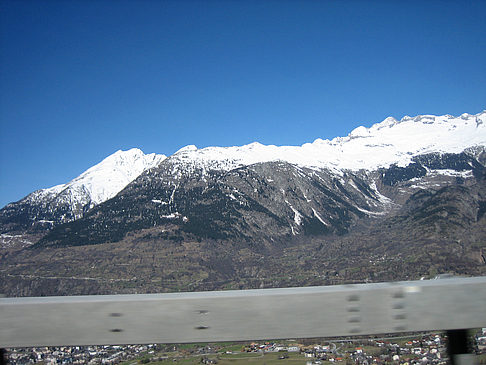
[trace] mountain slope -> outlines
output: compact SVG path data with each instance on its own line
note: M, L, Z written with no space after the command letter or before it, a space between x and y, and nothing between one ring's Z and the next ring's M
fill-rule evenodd
M200 170L174 180L172 161L166 160L157 168L142 175L114 198L90 211L83 219L53 229L40 243L54 242L58 244L91 244L121 240L128 232L159 226L163 237L176 236L182 241L185 235L215 239L232 239L256 242L271 240L283 241L299 234L345 233L353 222L367 214L380 214L388 208L389 201L367 185L359 175L350 172L337 177L325 170L316 171L281 162L268 162L243 167L228 171L213 171L207 174Z
M428 226L435 212L442 212L447 228L447 220L454 217L457 204L469 211L457 221L462 228L476 221L482 200L480 193L484 184L484 168L473 155L467 153L453 154L435 154L415 156L413 163L405 167L392 166L372 172L341 171L339 175L327 169L317 171L283 162L266 162L238 168L228 171L213 171L193 170L189 173L174 176L175 162L169 158L156 168L144 173L115 197L91 210L83 219L54 228L40 241L38 245L82 245L121 241L131 232L151 229L151 236L183 242L188 239L212 239L250 243L254 245L283 244L294 241L296 236L310 236L336 234L341 235L352 231L354 226L370 220L382 220L402 214L409 223L411 219L416 226Z

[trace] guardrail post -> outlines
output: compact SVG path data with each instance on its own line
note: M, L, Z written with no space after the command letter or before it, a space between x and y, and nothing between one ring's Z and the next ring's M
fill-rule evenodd
M6 350L2 348L0 348L0 365L6 365L7 363Z
M459 329L457 330L448 330L447 332L448 342L447 349L451 365L474 365L474 355L469 351L468 336L468 330L464 329Z

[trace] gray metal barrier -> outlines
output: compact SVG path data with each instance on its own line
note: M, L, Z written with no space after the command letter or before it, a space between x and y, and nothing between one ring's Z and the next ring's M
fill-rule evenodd
M223 341L292 338L327 337L435 330L453 330L482 327L486 327L486 277L436 279L435 280L275 289L133 295L7 298L0 298L0 347L23 347L69 345L207 342Z

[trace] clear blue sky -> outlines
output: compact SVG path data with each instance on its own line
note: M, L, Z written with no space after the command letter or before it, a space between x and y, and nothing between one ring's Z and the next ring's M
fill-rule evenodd
M391 115L400 119L403 115L477 113L486 108L486 1L371 1L367 0L273 1L256 0L200 1L17 1L1 0L0 5L0 164L0 206L21 198L34 190L67 182L118 149L140 148L146 153L171 154L185 145L194 144L199 147L240 145L258 141L264 144L299 145L316 139L343 136L359 125L369 126Z

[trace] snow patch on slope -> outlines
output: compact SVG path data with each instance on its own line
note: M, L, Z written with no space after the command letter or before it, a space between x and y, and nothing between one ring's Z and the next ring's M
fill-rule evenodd
M286 200L285 201L289 206L293 212L294 214L294 221L296 225L301 225L303 217L301 213L291 205L291 203Z
M312 209L313 213L316 218L323 224L327 226L330 225L322 219L318 213L313 207Z

